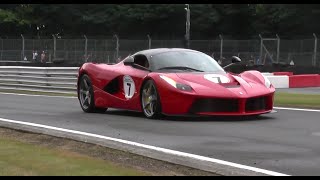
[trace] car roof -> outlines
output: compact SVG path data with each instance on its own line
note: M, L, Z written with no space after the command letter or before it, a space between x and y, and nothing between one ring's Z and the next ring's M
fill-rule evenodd
M153 49L143 50L135 53L134 55L141 54L142 54L148 57L161 53L179 51L189 51L201 53L201 52L194 50L190 49L178 48L157 48Z

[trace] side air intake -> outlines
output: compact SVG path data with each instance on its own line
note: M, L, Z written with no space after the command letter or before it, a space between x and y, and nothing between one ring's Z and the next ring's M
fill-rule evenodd
M114 94L118 92L119 90L119 82L118 78L117 78L113 79L113 80L108 83L110 84L108 84L104 87L104 91L110 94Z

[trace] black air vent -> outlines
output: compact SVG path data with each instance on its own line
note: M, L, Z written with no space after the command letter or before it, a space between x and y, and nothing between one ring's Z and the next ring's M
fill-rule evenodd
M253 111L266 110L267 108L267 97L263 96L265 97L259 97L251 98L247 99L246 104L246 111Z
M119 90L119 82L118 78L117 78L113 79L113 80L109 82L109 84L104 87L104 91L110 94L114 94L118 92Z
M216 98L218 99L199 99L194 102L190 110L190 113L213 112L238 112L239 110L239 101L236 99L220 99Z

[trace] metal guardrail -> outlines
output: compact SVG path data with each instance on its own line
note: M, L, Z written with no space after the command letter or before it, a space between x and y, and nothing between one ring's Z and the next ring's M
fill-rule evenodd
M35 67L13 66L0 66L0 89L7 90L23 90L43 92L64 93L76 93L76 86L78 71L79 67Z

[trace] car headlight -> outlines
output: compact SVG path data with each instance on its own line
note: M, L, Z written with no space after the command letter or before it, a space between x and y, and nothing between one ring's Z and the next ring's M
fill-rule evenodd
M168 77L161 75L159 76L169 84L178 89L184 91L192 91L192 87L188 85L184 84L178 83L172 79Z
M265 81L265 86L268 88L272 87L271 86L271 82L270 81L266 76L262 75Z

